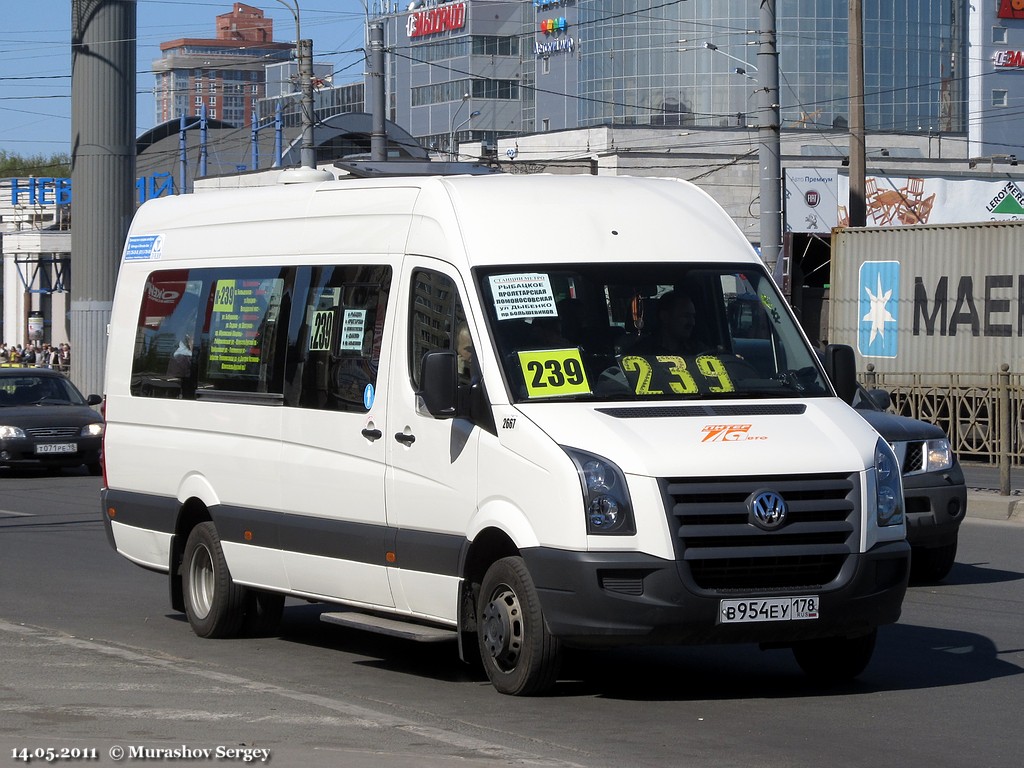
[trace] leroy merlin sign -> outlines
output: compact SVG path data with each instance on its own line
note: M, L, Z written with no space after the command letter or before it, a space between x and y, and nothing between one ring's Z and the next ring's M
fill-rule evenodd
M866 178L867 226L896 227L991 221L1024 221L1024 178L974 179L916 175L875 175ZM828 233L833 226L849 224L849 177L833 168L786 168L785 210L786 228L790 232Z
M1024 217L1024 195L1015 183L1008 181L1001 191L987 204L986 208L990 213Z

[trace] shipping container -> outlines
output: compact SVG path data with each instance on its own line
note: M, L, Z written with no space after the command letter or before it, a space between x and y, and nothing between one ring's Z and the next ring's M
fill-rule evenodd
M851 345L856 351L859 371L867 370L869 363L878 373L967 374L996 372L1006 363L1011 373L1024 371L1024 221L881 228L838 228L833 231L832 261L827 341Z

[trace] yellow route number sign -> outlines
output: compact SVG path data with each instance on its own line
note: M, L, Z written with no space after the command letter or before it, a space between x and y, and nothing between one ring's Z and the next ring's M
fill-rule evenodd
M555 349L554 350L520 351L518 355L529 398L543 398L592 393L587 379L579 348Z

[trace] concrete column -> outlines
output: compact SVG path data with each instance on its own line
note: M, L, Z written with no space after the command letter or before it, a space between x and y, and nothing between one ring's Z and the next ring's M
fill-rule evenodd
M119 260L135 205L136 111L135 107L137 3L133 0L71 0L72 65L72 238L71 335L72 361L71 378L85 392L102 392L107 332Z

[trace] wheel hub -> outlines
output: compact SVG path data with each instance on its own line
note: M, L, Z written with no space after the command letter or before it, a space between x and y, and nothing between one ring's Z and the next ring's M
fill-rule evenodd
M482 617L483 627L482 632L485 648L499 667L506 671L514 668L521 652L523 640L523 628L522 615L517 595L506 586L498 589L484 608Z

